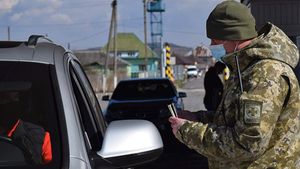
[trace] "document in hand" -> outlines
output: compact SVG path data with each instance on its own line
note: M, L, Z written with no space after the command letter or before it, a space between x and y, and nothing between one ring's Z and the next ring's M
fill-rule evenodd
M172 104L167 105L170 112L171 112L172 116L178 118L177 111L175 106L173 102Z

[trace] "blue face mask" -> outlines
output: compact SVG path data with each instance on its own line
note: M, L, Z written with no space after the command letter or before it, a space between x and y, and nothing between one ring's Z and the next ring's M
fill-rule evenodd
M215 45L210 45L209 47L211 51L213 57L217 60L223 63L225 63L221 60L221 56L222 58L225 54L226 56L226 51L224 47L224 45L226 42L226 40L223 44Z

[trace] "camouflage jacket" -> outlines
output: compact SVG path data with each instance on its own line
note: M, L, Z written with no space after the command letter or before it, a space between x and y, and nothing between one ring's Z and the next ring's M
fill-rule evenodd
M228 168L232 169L259 168L282 168L287 169L300 168L300 112L299 87L297 79L292 69L297 65L299 58L299 52L293 42L277 27L268 22L259 32L259 36L245 47L233 53L225 55L222 59L231 71L230 77L224 87L224 92L222 101L214 115L213 122L207 123L186 121L181 124L177 132L178 139L190 148L195 150L208 158L210 169L222 169ZM241 72L242 85L244 90L241 95L236 67L235 56L239 59L239 65Z

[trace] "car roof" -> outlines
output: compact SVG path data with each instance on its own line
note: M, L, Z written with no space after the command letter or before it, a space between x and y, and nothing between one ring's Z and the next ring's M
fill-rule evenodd
M39 62L49 64L54 64L54 55L58 55L63 56L63 55L67 50L63 47L54 43L50 40L42 36L38 35L33 35L29 37L28 41L0 41L0 60L11 61L18 61Z

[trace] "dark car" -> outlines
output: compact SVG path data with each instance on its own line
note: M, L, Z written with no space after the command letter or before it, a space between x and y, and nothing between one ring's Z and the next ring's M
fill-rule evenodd
M171 81L167 78L137 78L135 79L125 79L120 81L117 86L113 93L110 101L108 104L107 108L104 112L105 120L109 123L112 121L124 119L144 119L148 120L152 122L156 125L161 125L167 123L169 118L171 114L167 106L168 104L175 103L176 110L180 110L184 109L184 106L182 98L186 97L186 93L182 92L178 92ZM103 96L102 100L109 100L109 96Z

